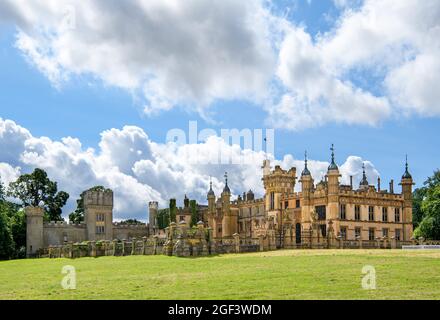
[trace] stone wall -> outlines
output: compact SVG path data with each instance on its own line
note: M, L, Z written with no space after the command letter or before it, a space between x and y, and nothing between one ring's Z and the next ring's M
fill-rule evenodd
M144 224L136 225L129 225L114 223L113 226L113 239L123 240L124 239L141 238L149 235L149 230L148 226Z
M86 226L84 223L78 224L69 224L65 222L52 222L43 224L43 241L44 247L48 247L50 245L61 245L68 242L82 242L87 240Z

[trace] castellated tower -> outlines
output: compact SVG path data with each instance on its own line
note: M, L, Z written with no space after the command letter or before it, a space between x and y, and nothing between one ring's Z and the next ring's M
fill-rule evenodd
M270 171L270 165L269 160L264 160L263 167L263 180L265 191L265 208L268 213L268 217L275 217L275 224L280 217L282 207L281 206L281 200L283 196L286 197L294 193L295 182L296 178L296 169L297 168L293 167L287 171L282 169L278 164L273 171Z
M112 214L113 206L113 192L108 189L104 191L86 191L84 198L84 210L85 214L84 218L87 228L87 238L89 241L104 240L112 240L113 236L113 218Z
M402 192L404 200L403 209L403 219L402 219L404 227L404 240L410 240L413 234L412 215L412 188L414 184L412 177L408 170L408 163L406 158L405 171L402 177L400 184L402 187Z
M334 147L332 143L331 152L332 150L331 158L331 162L328 168L327 176L328 180L328 213L327 220L330 219L334 221L338 218L339 208L339 179L341 176L338 167L335 162Z
M158 208L158 202L156 201L153 201L149 202L149 233L150 235L155 233L158 228L157 222Z
M41 207L26 207L25 210L27 227L26 238L26 251L27 257L33 256L39 249L43 248L43 223L44 209Z

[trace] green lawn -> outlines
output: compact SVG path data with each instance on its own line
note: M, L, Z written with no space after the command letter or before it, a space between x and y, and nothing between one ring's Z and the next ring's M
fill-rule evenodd
M440 251L364 250L284 250L271 252L243 254L233 254L202 258L181 258L161 256L139 256L68 259L31 259L0 262L0 299L440 299ZM71 265L76 268L77 278L77 290L63 290L60 284L63 277L61 270L64 265ZM375 290L365 290L361 288L362 268L365 264L375 266L377 277Z

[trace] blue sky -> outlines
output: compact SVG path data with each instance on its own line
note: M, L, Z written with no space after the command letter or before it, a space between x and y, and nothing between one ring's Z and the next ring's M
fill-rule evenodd
M55 141L67 136L78 138L84 148L92 147L98 149L102 131L114 128L120 129L129 124L143 129L153 142L164 143L167 130L174 128L187 129L189 121L198 121L199 128L212 128L219 131L223 128L273 128L260 99L234 99L217 97L209 102L209 113L215 122L208 121L194 108L188 107L188 103L181 104L177 103L169 110L161 110L153 115L144 113L144 103L133 97L133 92L117 85L112 85L96 76L89 73L71 76L57 88L47 75L38 68L26 52L16 44L18 30L12 21L6 19L0 27L0 118L13 120L20 126L29 130L34 137L46 136ZM393 111L393 115L372 125L367 121L321 121L318 125L292 129L285 125L275 128L275 158L282 159L285 154L292 154L295 159L301 159L304 151L308 150L310 158L321 161L329 161L329 144L335 143L337 160L341 165L351 154L370 161L380 173L384 186L391 179L399 181L404 169L405 154L408 154L411 172L418 187L439 166L440 148L438 133L440 122L437 111L432 116L425 113ZM293 28L303 28L315 44L318 38L337 27L337 20L346 8L336 7L332 1L281 1L275 2L271 12L278 17L290 7L289 13L285 17ZM361 67L353 66L345 70L339 78L375 95L384 95L385 90L381 84L384 79L383 74L372 72L373 67L360 63ZM295 88L276 84L277 90L293 92ZM279 101L281 93L273 99ZM365 116L360 112L359 119Z

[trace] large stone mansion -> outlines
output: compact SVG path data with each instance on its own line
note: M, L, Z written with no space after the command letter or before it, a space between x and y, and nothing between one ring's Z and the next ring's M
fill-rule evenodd
M389 190L382 190L379 177L376 186L369 183L364 170L362 179L359 186L354 187L350 176L350 185L340 184L340 174L332 148L331 161L324 179L316 184L309 170L306 156L304 169L300 176L301 192L294 191L297 180L297 174L295 166L286 171L279 166L272 168L269 160L265 160L262 167L265 195L257 200L251 190L233 200L226 176L223 192L217 197L211 187L207 193L207 205L198 205L199 226L209 229L209 241L219 244L228 243L233 239L244 245L252 245L260 241L260 245L266 249L312 247L327 248L353 244L358 247L375 247L392 243L403 243L412 240L412 188L414 183L406 161L405 170L400 182L401 192L395 193L393 179L389 184ZM165 231L158 228L158 203L153 201L149 203L149 223L142 225L123 225L113 222L113 192L87 191L84 198L85 218L84 223L75 225L62 222L43 223L43 213L41 208L26 208L27 220L27 251L30 256L42 248L74 242L140 238L156 236L172 238L175 226L189 227L191 222L191 211L189 207L189 200L185 196L184 208L178 208L176 219Z

